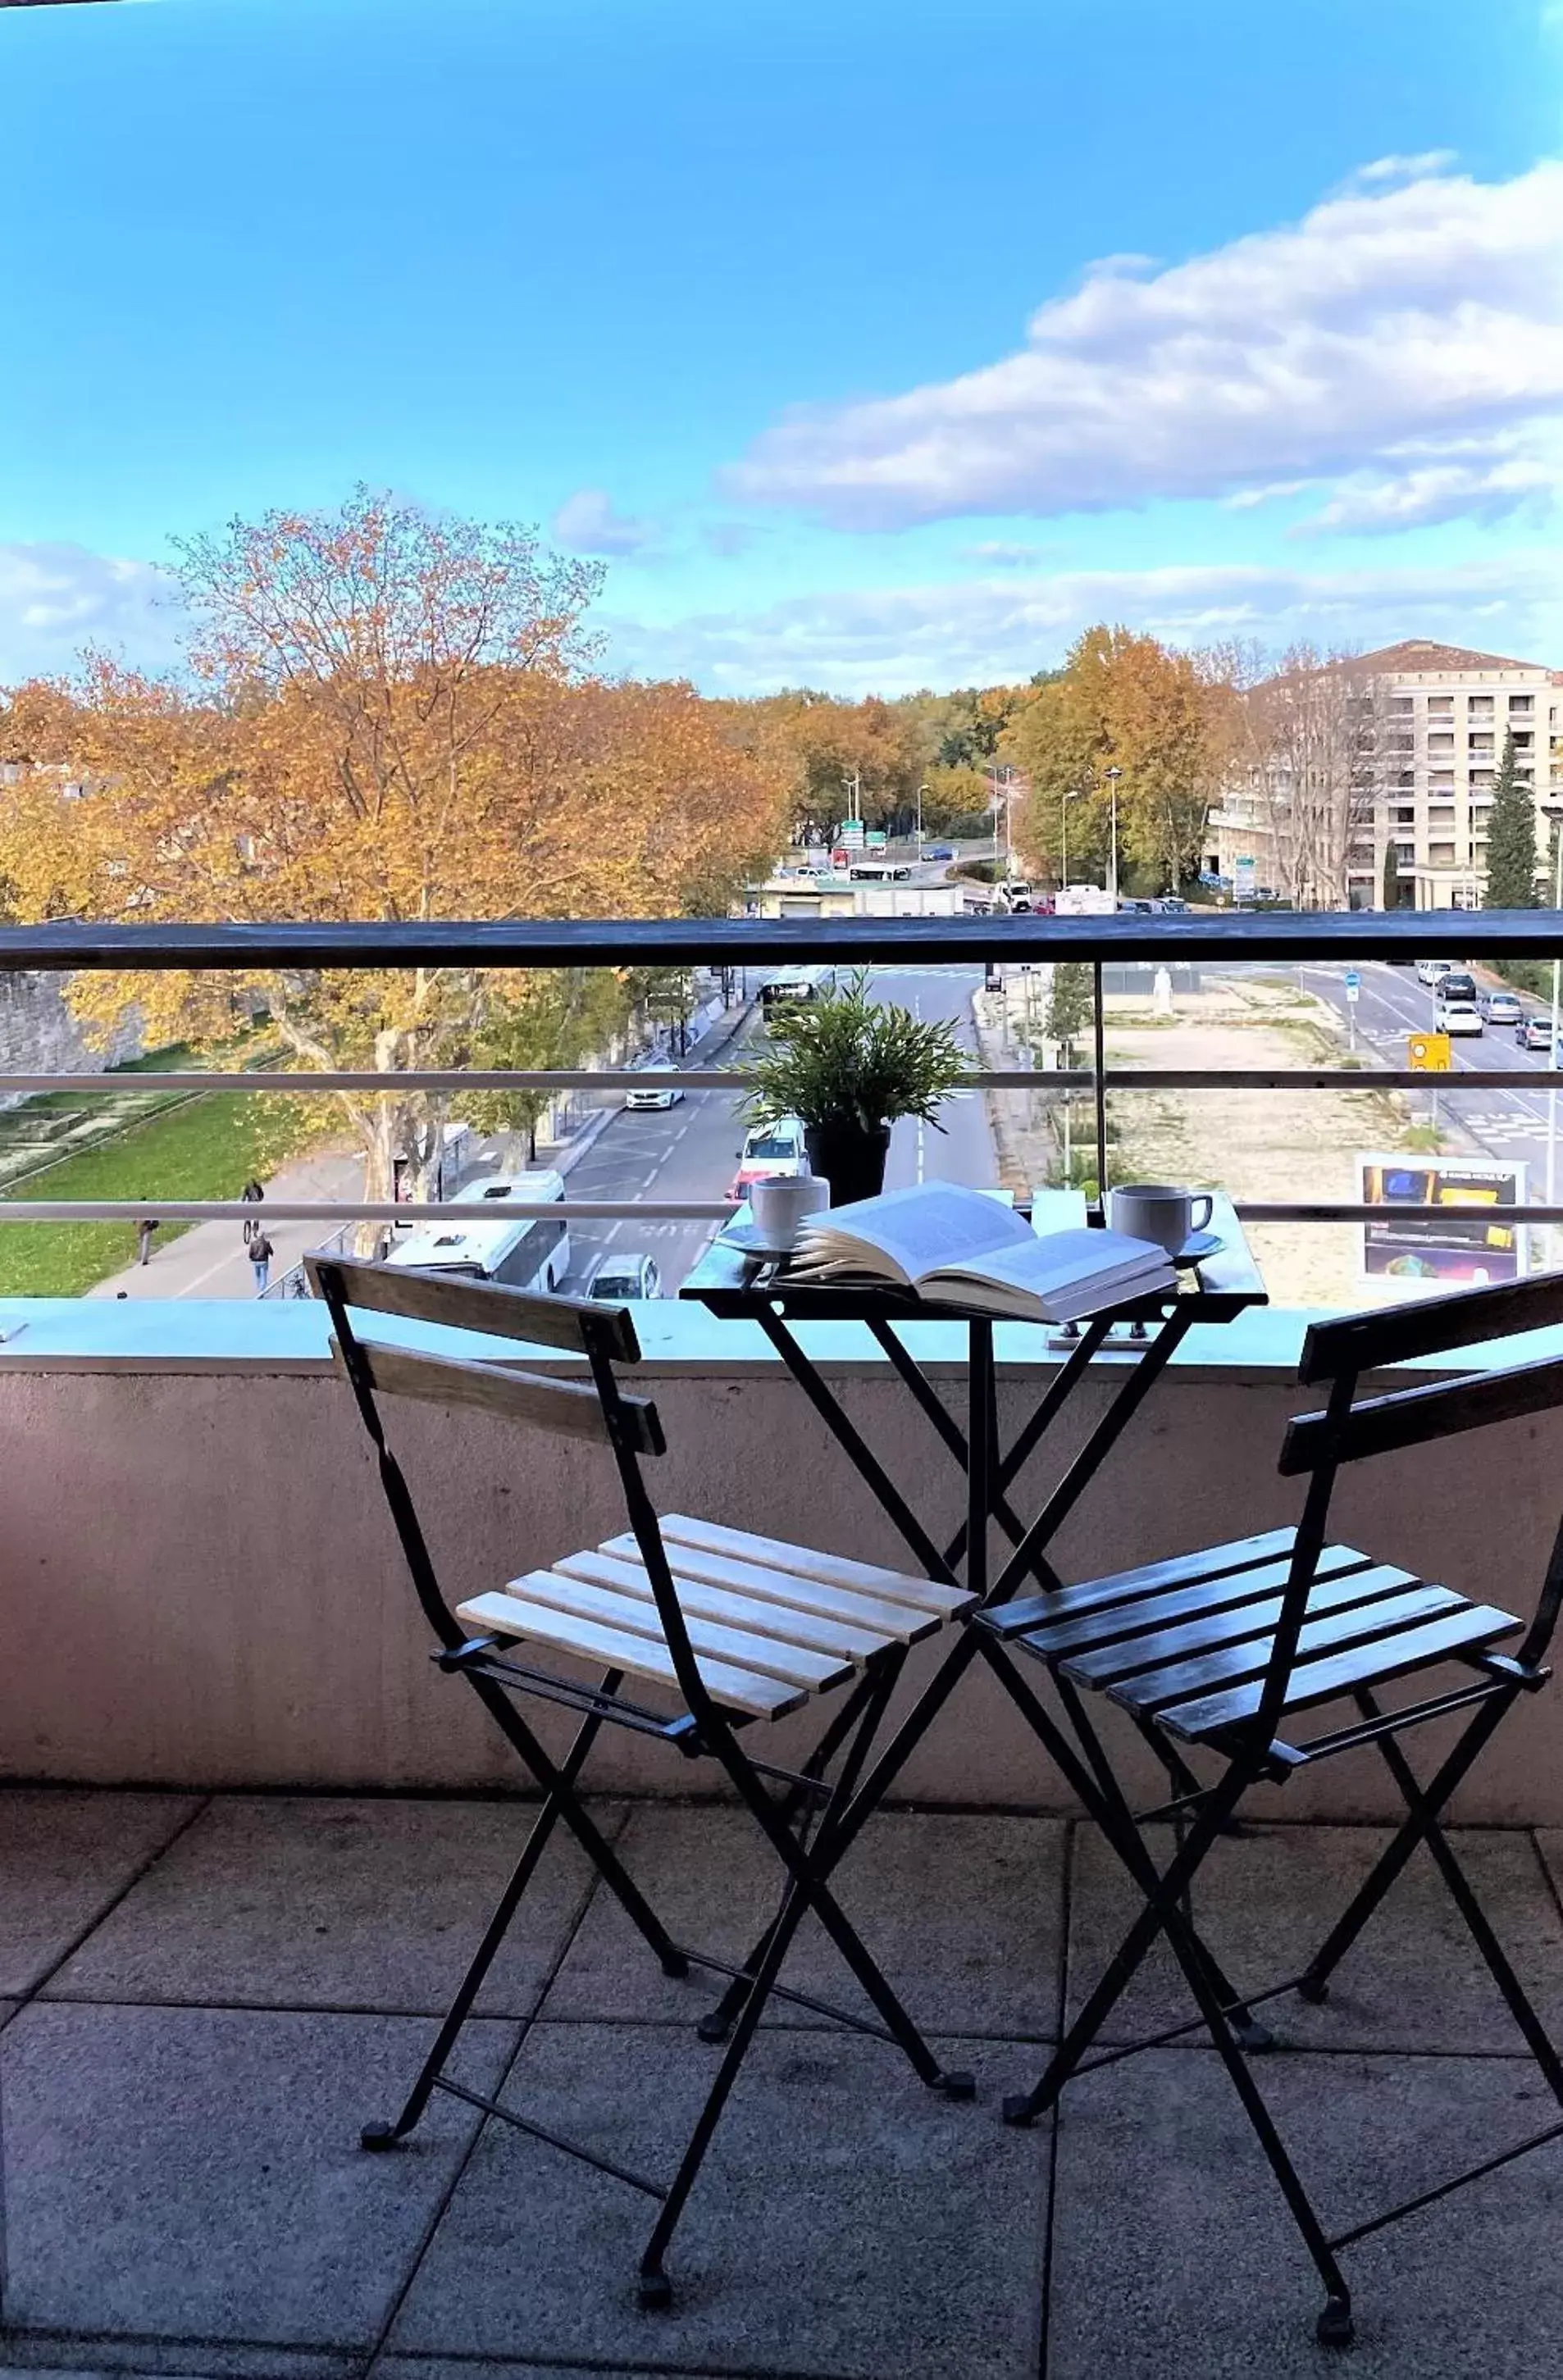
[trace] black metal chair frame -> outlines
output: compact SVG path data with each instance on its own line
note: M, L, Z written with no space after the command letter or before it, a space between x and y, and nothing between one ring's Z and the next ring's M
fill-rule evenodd
M1473 1672L1470 1682L1388 1709L1367 1684L1351 1693L1357 1719L1298 1744L1278 1734L1338 1471L1348 1463L1563 1405L1563 1359L1555 1358L1359 1399L1362 1373L1563 1321L1563 1280L1553 1278L1449 1294L1404 1310L1352 1316L1310 1329L1299 1377L1331 1383L1326 1409L1289 1424L1278 1467L1309 1482L1254 1716L1205 1746L1226 1764L1215 1780L1136 1815L1074 1682L1047 1661L1068 1733L1019 1670L1013 1655L1046 1617L1046 1595L999 1609L992 1600L970 1625L995 1672L1134 1880L1145 1904L1032 2090L1006 2099L1005 2120L1026 2126L1055 2107L1068 2080L1205 2028L1223 2062L1327 2293L1316 2333L1326 2345L1347 2345L1354 2335L1350 2294L1337 2259L1348 2248L1563 2134L1563 2118L1430 2188L1332 2235L1315 2211L1243 2056L1271 2042L1249 2011L1294 1990L1310 2002L1327 1999L1330 1976L1377 1911L1419 1844L1424 1844L1547 2085L1563 2109L1563 2062L1487 1919L1444 1830L1443 1815L1460 1784L1517 1702L1547 1683L1545 1658L1563 1601L1563 1525L1559 1526L1530 1624L1516 1653L1480 1650L1455 1657ZM1338 1921L1300 1973L1239 1997L1193 1925L1190 1888L1219 1835L1234 1828L1244 1795L1259 1782L1278 1783L1317 1761L1376 1746L1408 1814ZM1152 2036L1088 2056L1137 1969L1165 1934L1199 2013ZM1470 1722L1425 1784L1419 1781L1398 1739L1410 1730L1464 1710ZM1178 1827L1172 1858L1159 1868L1140 1829L1170 1816Z
M922 2083L949 2098L972 2097L973 2077L943 2067L828 1888L848 1812L862 1820L861 1777L904 1666L905 1645L871 1655L801 1767L793 1770L751 1755L741 1740L752 1720L715 1701L702 1676L641 1462L665 1451L654 1404L620 1390L613 1366L640 1360L632 1318L626 1309L346 1259L309 1257L309 1277L332 1315L335 1357L351 1388L421 1608L438 1644L437 1667L466 1680L539 1789L543 1802L517 1864L398 2117L363 2128L363 2147L387 2151L409 2135L438 2089L546 2143L660 2202L641 2262L638 2290L642 2306L669 2304L666 2252L768 2000L780 1998L900 2048ZM623 1671L609 1669L595 1687L507 1657L511 1637L470 1637L444 1596L403 1471L388 1443L378 1400L387 1390L515 1413L532 1422L597 1437L610 1449L685 1710L670 1718L623 1694ZM567 2139L451 2078L445 2068L558 1822L563 1821L670 1978L701 1968L730 1979L723 2007L700 2021L701 2038L727 2047L675 2175L665 2184ZM582 1802L579 1781L599 1730L607 1723L665 1742L685 1758L715 1760L778 1858L787 1879L775 1914L742 1966L674 1941ZM358 1335L350 1309L366 1308L583 1353L592 1388L494 1366L387 1349ZM780 1973L800 1922L812 1911L875 2011L877 2022L782 1985ZM553 1759L517 1706L530 1696L578 1712L581 1723L563 1759ZM568 1420L550 1419L551 1401L568 1399Z

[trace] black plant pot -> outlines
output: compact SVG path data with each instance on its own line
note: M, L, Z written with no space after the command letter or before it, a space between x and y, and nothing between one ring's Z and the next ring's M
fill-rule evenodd
M806 1129L806 1148L812 1173L829 1182L832 1208L877 1195L882 1191L891 1134L888 1123L866 1128L853 1117L836 1117Z

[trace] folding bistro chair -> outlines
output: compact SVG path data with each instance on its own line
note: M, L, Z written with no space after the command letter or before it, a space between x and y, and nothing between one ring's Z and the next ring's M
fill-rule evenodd
M632 1319L625 1309L384 1265L310 1257L306 1269L333 1318L333 1356L357 1401L420 1604L438 1643L437 1666L466 1680L541 1789L543 1801L517 1864L399 2117L364 2129L363 2146L387 2150L413 2131L435 2089L452 2094L661 2202L639 2269L641 2303L669 2303L665 2255L766 2002L776 1995L899 2046L922 2083L948 2096L971 2096L971 2076L944 2070L833 1896L826 1880L839 1852L834 1840L910 1645L944 1627L974 1599L958 1585L858 1562L686 1515L658 1519L641 1475L642 1461L665 1451L655 1404L619 1390L613 1366L640 1358ZM446 2062L558 1820L570 1830L668 1975L683 1977L693 1964L729 1977L734 1988L702 2037L727 2045L676 2175L665 2186L567 2140L451 2079ZM616 1464L629 1530L451 1608L445 1600L405 1476L386 1440L380 1401L398 1394L476 1409L605 1447ZM674 1943L581 1801L578 1780L604 1723L664 1742L687 1758L715 1760L776 1854L786 1879L776 1913L741 1968ZM352 1312L366 1309L584 1354L590 1383L388 1345L360 1337ZM812 1911L876 2011L877 2022L783 1987L778 1976L805 1912ZM808 1759L796 1771L752 1755L749 1732L841 1687L846 1690ZM577 1712L581 1723L564 1758L551 1758L519 1708L534 1698ZM600 1670L596 1684L533 1664L532 1648ZM622 1692L626 1678L668 1689L676 1707L659 1711Z
M1349 2229L1327 2234L1289 2158L1241 2051L1267 2041L1244 2033L1248 2009L1293 1989L1315 2003L1418 1845L1424 1842L1549 2088L1563 2107L1563 2063L1488 1922L1442 1828L1443 1811L1518 1699L1547 1682L1544 1663L1563 1597L1563 1527L1559 1528L1530 1623L1327 1538L1328 1510L1339 1467L1563 1405L1563 1359L1554 1358L1359 1398L1362 1372L1563 1321L1563 1279L1553 1276L1313 1325L1305 1339L1300 1379L1331 1382L1326 1408L1288 1425L1278 1469L1308 1481L1300 1525L983 1611L971 1623L1000 1677L1143 1891L1145 1906L1032 2090L1005 2102L1006 2120L1025 2125L1053 2106L1069 2077L1205 2025L1233 2082L1327 2292L1317 2336L1338 2345L1352 2338L1350 2296L1337 2258L1346 2248L1562 2133L1562 2120ZM1195 1930L1188 1893L1198 1870L1251 1787L1371 1744L1386 1762L1409 1815L1302 1973L1238 1999ZM1135 1721L1220 1763L1216 1780L1136 1817L1084 1706L1090 1692L1104 1693ZM1186 2024L1082 2062L1136 1970L1164 1932L1201 2013ZM1470 1718L1426 1783L1420 1783L1399 1740L1410 1730L1461 1711ZM1069 1733L1032 1691L1009 1655L1020 1650L1051 1672ZM1139 1828L1169 1815L1180 1821L1172 1859L1158 1872ZM1346 1698L1355 1718L1298 1741L1293 1720ZM1433 1687L1425 1673L1452 1663L1465 1677ZM1390 1684L1408 1688L1411 1699L1380 1700Z

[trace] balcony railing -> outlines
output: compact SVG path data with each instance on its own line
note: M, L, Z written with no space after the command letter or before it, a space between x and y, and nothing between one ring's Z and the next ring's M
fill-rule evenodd
M1532 912L1194 912L1175 916L897 917L222 925L49 925L0 927L0 972L311 969L638 967L700 965L756 969L801 962L838 966L1082 963L1095 970L1091 1064L1068 1069L976 1071L971 1087L990 1091L1089 1091L1093 1098L1096 1181L1110 1182L1107 1095L1191 1090L1252 1090L1298 1095L1348 1088L1532 1090L1557 1080L1530 1068L1495 1068L1458 1078L1389 1067L1127 1068L1108 1065L1101 973L1105 965L1200 963L1215 968L1264 962L1527 958L1551 960L1563 953L1563 913ZM644 1083L637 1070L181 1072L179 1085L189 1092L328 1094L336 1092L609 1091ZM412 1222L451 1213L451 1203L267 1199L268 1220L317 1222L328 1230L354 1220ZM733 1211L730 1199L575 1199L506 1211L583 1220L627 1217L716 1221ZM0 1222L137 1221L146 1202L0 1199ZM1260 1222L1351 1223L1384 1219L1384 1208L1340 1200L1238 1200L1241 1217ZM237 1200L157 1200L160 1222L251 1221L256 1209ZM0 1075L0 1095L103 1089L102 1074ZM742 1067L680 1069L679 1085L689 1090L742 1087ZM116 1073L115 1095L166 1095L167 1075ZM1525 1222L1563 1222L1563 1205L1529 1204Z

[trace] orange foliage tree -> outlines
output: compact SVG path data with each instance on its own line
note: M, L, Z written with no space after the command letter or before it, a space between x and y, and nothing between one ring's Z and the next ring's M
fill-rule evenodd
M611 685L587 674L595 652L582 623L601 580L598 566L542 554L530 530L438 519L360 490L333 516L277 514L182 546L180 578L194 628L185 674L156 681L96 660L75 683L20 688L7 712L6 746L32 759L0 807L0 886L20 917L340 922L654 914L712 908L783 830L783 778L686 685ZM453 1066L499 1047L512 1065L570 1063L601 1025L601 999L561 1000L560 983L510 969L414 968L77 978L71 998L89 1024L104 1025L136 1002L152 1037L213 1042L262 1008L299 1062L319 1068L397 1072ZM367 1158L366 1196L388 1198L398 1155L426 1182L446 1111L436 1099L396 1091L342 1099Z
M1099 863L1109 831L1109 769L1117 768L1119 851L1165 889L1175 887L1197 873L1209 806L1218 785L1227 747L1226 716L1230 695L1218 665L1203 657L1166 647L1154 638L1103 625L1087 630L1071 648L1063 670L1038 685L1009 722L1002 749L1030 778L1030 796L1016 820L1020 839L1033 867L1053 870L1066 830L1072 856Z

